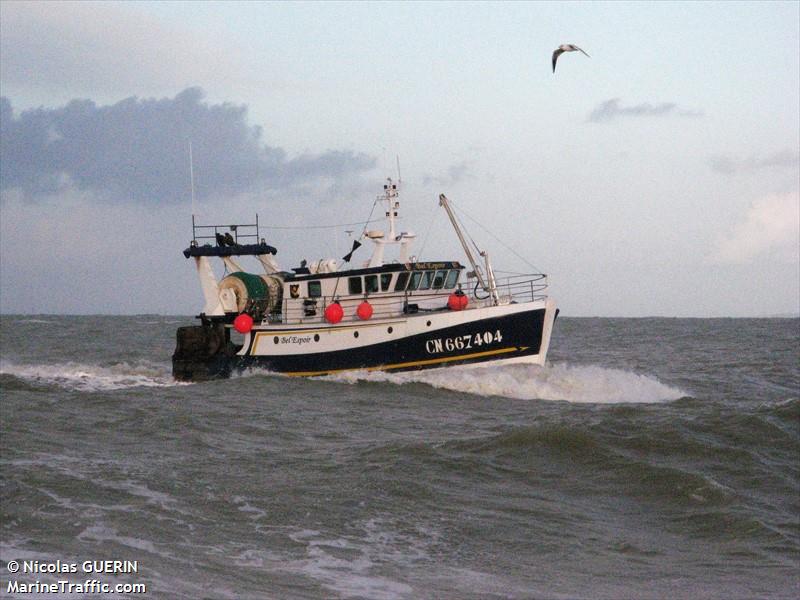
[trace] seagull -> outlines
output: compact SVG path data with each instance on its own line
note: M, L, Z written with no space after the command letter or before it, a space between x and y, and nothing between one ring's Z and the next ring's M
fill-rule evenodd
M558 58L562 53L566 52L579 51L588 57L590 56L584 51L580 48L572 44L563 44L558 47L553 53L552 57L552 61L553 73L556 67L556 62Z

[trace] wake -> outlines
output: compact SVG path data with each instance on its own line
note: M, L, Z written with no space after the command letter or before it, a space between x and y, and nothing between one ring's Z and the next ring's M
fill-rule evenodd
M577 403L653 403L673 401L689 395L684 391L664 384L652 377L628 371L597 366L572 366L565 363L549 366L521 365L466 367L451 367L444 369L398 373L389 373L374 371L362 371L338 374L324 378L349 383L364 381L387 382L399 385L410 383L422 383L437 388L483 396L498 396L517 399L531 400L535 399L567 401Z
M121 363L106 367L69 362L45 365L41 364L32 364L20 365L5 361L0 361L0 375L11 376L30 384L61 387L68 390L93 392L108 391L138 387L168 387L185 384L173 379L170 371L163 365L141 362L135 364Z

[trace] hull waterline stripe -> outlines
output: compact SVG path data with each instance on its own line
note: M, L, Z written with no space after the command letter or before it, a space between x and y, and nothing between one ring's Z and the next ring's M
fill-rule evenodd
M283 374L289 376L311 376L326 375L350 371L373 371L377 370L382 371L394 369L427 365L444 363L508 353L527 350L529 347L517 347L513 347L456 356L392 364L369 367L355 368L347 368L331 370L311 371L285 372Z

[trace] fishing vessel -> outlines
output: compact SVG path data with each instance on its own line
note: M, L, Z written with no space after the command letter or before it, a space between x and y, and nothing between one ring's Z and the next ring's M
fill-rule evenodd
M228 225L198 225L192 217L192 241L182 254L195 263L205 302L197 325L178 328L172 375L179 380L203 380L223 377L254 368L296 376L318 376L353 370L401 371L489 363L515 363L544 364L557 311L554 300L547 295L547 275L540 273L496 277L488 252L470 244L448 198L442 193L438 201L448 216L466 256L469 268L456 260L418 261L411 251L416 237L411 231L398 231L400 204L398 185L389 178L375 201L384 207L386 229L365 229L343 259L323 259L283 271L276 260L277 249L265 242L256 216L255 223ZM258 259L260 273L245 272L238 263L244 255ZM372 255L360 264L354 264L353 256L364 243L372 243ZM216 277L211 261L218 258L224 264L224 277ZM390 250L396 250L396 258L387 258Z

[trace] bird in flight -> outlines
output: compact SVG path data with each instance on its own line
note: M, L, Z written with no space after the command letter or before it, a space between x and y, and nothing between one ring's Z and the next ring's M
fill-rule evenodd
M552 62L553 72L555 72L556 64L558 57L565 52L579 51L588 57L590 56L584 51L580 48L572 44L563 44L558 47L553 53L552 58Z

